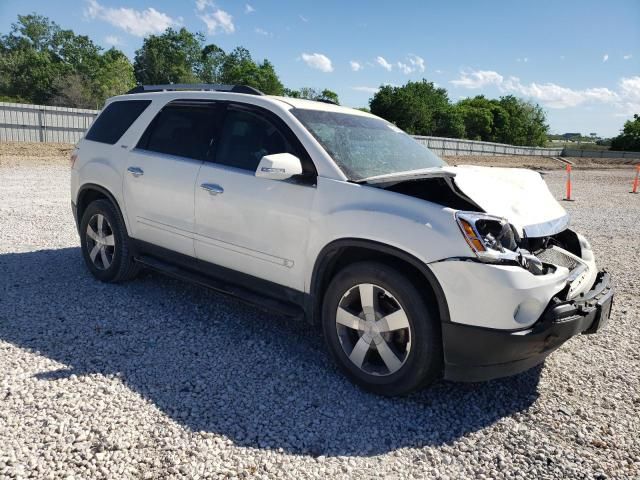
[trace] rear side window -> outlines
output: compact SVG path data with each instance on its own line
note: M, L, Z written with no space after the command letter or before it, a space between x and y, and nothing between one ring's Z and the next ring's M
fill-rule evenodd
M118 101L110 103L102 112L93 124L87 133L85 139L102 143L111 144L115 144L133 123L148 106L152 102L149 100L129 100L125 101Z
M215 162L221 164L237 168L254 171L264 155L283 153L295 153L292 147L283 134L271 121L254 112L231 108L227 112L221 133L215 158Z
M212 154L212 148L218 109L215 105L168 105L162 109L150 125L138 144L138 148L161 153L201 160L207 160Z

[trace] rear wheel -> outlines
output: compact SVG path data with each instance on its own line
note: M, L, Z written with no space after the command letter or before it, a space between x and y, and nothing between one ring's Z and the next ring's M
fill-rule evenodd
M102 281L115 283L125 281L135 277L141 268L133 259L131 252L130 243L123 220L119 212L110 201L100 199L95 201L88 205L83 214L80 225L81 246L83 257L88 268L95 277Z
M351 380L368 390L385 395L401 395L425 386L439 377L442 370L442 357L441 336L438 320L430 307L412 282L393 268L377 262L364 262L351 265L339 272L331 282L325 294L323 306L323 331L329 349L336 362Z

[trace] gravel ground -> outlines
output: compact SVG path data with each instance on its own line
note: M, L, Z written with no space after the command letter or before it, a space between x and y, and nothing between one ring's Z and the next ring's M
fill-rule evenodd
M640 349L638 280L640 197L628 194L633 170L574 171L574 202L565 205L573 215L574 226L590 238L600 263L614 274L618 290L611 321L602 335L574 338L548 359L544 367L510 378L479 384L442 383L407 398L385 399L360 391L341 376L328 359L319 332L302 323L269 314L213 292L149 273L126 285L105 285L92 279L82 263L69 205L67 164L5 158L0 158L0 478L86 478L249 477L268 478L345 477L360 478L640 478ZM556 197L562 198L564 177L561 171L544 175Z

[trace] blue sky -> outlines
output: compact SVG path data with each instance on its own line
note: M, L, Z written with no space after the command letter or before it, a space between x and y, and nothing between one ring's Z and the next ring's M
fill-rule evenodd
M604 136L616 135L624 121L640 111L640 0L579 1L421 1L389 2L341 1L305 2L252 0L51 0L0 0L0 33L6 33L19 14L35 12L48 16L62 26L87 35L106 48L115 45L132 58L147 34L162 32L168 25L206 33L208 43L215 43L227 51L239 45L248 48L256 59L271 59L285 85L292 88L307 86L332 89L338 93L343 104L363 107L380 84L403 85L406 81L426 78L447 89L452 99L481 94L491 97L513 94L533 100L546 109L552 132L595 132Z

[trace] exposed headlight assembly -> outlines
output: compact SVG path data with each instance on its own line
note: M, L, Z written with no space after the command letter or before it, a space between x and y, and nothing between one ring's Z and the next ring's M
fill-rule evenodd
M516 263L536 275L544 273L544 268L542 262L529 252L518 247L519 237L514 227L503 218L476 212L456 212L456 219L462 233L470 247L480 261L494 263L507 262Z

